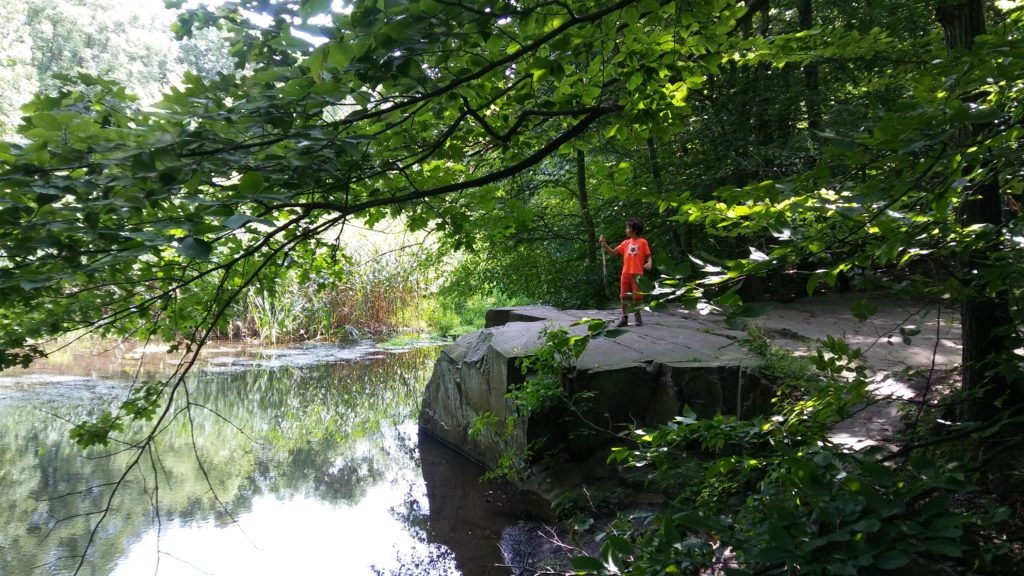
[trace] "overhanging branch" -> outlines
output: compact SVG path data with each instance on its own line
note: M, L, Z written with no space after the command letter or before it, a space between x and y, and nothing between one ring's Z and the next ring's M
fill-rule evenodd
M342 204L331 202L286 203L274 205L273 209L300 208L311 210L326 210L345 215L351 215L376 207L406 203L488 185L522 172L538 164L564 144L572 140L582 134L599 119L621 109L617 106L606 106L592 109L575 124L529 155L513 164L479 177L433 188L418 190L401 195L378 197L351 204Z

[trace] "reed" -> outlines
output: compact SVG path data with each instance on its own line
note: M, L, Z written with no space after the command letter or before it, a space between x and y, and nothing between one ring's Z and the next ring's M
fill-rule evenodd
M381 335L407 328L423 328L423 323L417 315L435 283L434 272L423 250L371 247L360 250L351 251L331 265L320 264L314 269L295 267L274 281L250 288L232 325L236 327L236 336L272 343L306 340L342 340Z

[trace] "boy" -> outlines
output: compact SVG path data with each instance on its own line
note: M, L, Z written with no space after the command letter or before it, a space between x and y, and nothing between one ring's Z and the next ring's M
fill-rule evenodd
M651 269L652 263L651 253L647 241L639 236L643 231L643 222L637 218L627 219L625 232L627 239L621 242L616 248L612 249L607 243L604 236L600 236L599 241L603 250L612 255L623 255L623 265L620 280L620 297L622 317L616 326L623 327L628 325L627 299L630 295L635 302L642 302L642 295L636 283L636 277ZM636 326L642 326L643 322L640 310L638 306L635 315Z

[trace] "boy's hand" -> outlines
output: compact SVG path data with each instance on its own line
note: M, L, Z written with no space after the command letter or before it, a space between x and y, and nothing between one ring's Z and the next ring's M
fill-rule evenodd
M599 242L602 244L604 244L606 241L604 236L602 235L600 235L599 238Z

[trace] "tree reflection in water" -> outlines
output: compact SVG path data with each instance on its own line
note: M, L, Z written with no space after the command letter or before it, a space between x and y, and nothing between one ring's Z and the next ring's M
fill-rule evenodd
M431 534L427 488L421 475L415 417L438 348L424 347L398 353L369 349L347 360L315 364L317 349L305 349L301 366L287 365L288 357L272 356L274 368L260 367L259 359L212 365L220 368L199 373L190 381L193 425L180 415L162 432L153 451L113 498L112 513L104 522L86 560L84 574L153 574L159 559L159 574L275 574L279 573L398 574L458 574L452 552ZM91 528L130 456L130 444L145 427L125 431L118 446L82 451L68 441L68 428L122 398L128 383L114 378L73 378L74 365L61 377L3 373L0 379L0 484L6 505L0 511L0 575L67 574L74 570ZM496 538L484 546L496 551ZM197 465L197 454L209 476Z

